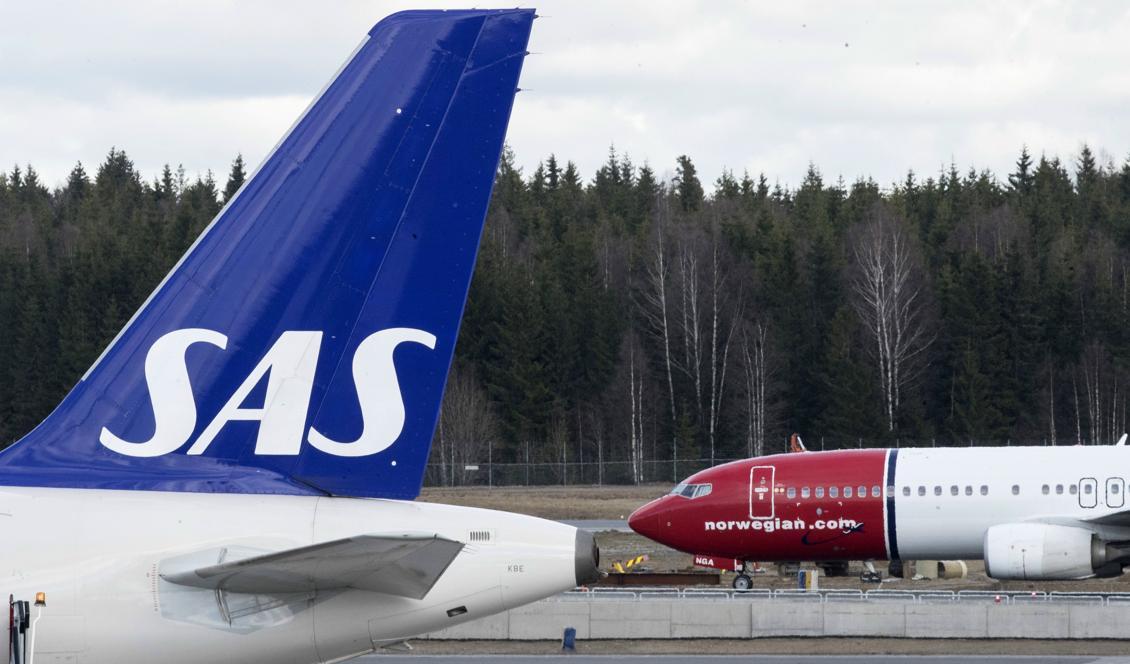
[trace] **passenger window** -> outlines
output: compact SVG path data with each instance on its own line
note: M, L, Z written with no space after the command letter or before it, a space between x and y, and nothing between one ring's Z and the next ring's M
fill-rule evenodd
M1116 495L1120 493L1121 489L1121 485L1116 482L1109 482L1108 486L1111 493Z
M809 487L806 486L801 488L801 498L806 499L810 498L811 493Z
M952 496L956 496L959 495L959 487L956 485L951 485L950 492Z
M983 496L987 496L989 492L989 489L987 485L981 485L980 490L980 494Z
M911 488L908 486L904 486L903 489L903 495L907 497L911 495Z
M1088 483L1084 485L1084 492L1087 496L1088 495L1092 494L1093 490L1092 484Z
M866 486L859 486L857 492L857 497L861 498L865 498L867 495L867 490Z
M1063 493L1063 489L1064 489L1062 484L1057 484L1055 488L1056 495L1062 495Z
M1072 484L1074 485L1070 485L1069 490L1069 494L1073 496L1077 494L1078 489L1077 485Z
M824 497L824 487L820 486L815 488L815 497L819 499Z
M921 484L918 488L918 495L921 496L925 496L926 494L926 487L922 485Z
M873 485L871 490L871 494L873 498L877 498L881 497L881 488L877 485Z
M1050 491L1050 489L1049 485L1045 484L1043 484L1041 490L1043 495L1049 495Z
M888 485L886 491L886 495L893 498L896 494L896 487L892 485ZM909 491L907 491L907 495L909 495Z
M1012 485L1012 489L1011 490L1013 495L1019 495L1020 493L1020 489L1019 485Z
M788 487L786 493L787 499L795 499L796 495L796 487Z
M966 485L965 488L965 495L968 496L972 496L973 494L973 487L970 485Z
M853 488L849 486L843 488L843 492L844 498L853 498Z
M839 498L839 487L833 486L828 488L828 494L830 498Z
M941 496L942 494L942 488L939 484L934 487L934 495L937 496Z

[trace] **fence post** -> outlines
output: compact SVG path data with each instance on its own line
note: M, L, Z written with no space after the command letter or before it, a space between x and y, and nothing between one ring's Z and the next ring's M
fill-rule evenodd
M493 437L488 440L488 487L493 487Z

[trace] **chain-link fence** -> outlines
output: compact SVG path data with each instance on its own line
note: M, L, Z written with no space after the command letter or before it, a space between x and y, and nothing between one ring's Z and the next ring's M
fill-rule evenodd
M534 486L557 485L625 485L661 482L675 483L701 470L739 459L735 458L715 458L712 463L711 459L645 460L635 463L627 461L582 462L480 463L459 465L430 463L425 474L425 486ZM860 439L835 441L817 438L804 441L809 451L841 449L904 447L948 447L1036 445L1041 446L1050 444L1047 440L1019 441L984 441L943 439L881 441ZM769 454L788 451L783 448L765 452ZM1075 441L1065 441L1060 444L1072 445Z
M459 466L429 464L425 477L426 486L515 486L564 485L625 485L658 482L677 482L694 473L712 466L709 459L643 461L636 464L627 461L546 463L484 463ZM715 459L715 465L736 459Z

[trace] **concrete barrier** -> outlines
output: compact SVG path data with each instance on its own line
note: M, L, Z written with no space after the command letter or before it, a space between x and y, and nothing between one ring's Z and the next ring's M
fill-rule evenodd
M948 604L944 605L928 604L905 604L905 636L911 638L938 638L940 634L950 638L985 638L989 636L987 611L988 606L984 604Z
M670 632L672 638L749 638L751 634L751 610L749 605L745 603L709 601L684 601L673 604L671 615L671 625Z
M818 603L800 602L757 601L750 604L752 625L751 632L752 637L789 636L822 636L824 628L822 605Z
M1125 639L1130 638L1130 607L1124 606L1071 606L1069 636L1074 639Z
M823 608L824 636L850 637L863 636L896 637L906 636L905 606L888 603L858 603L832 603L817 605L813 608Z
M984 605L987 611L988 638L1037 638L1054 639L1069 638L1070 630L1070 610L1080 607L1043 603L1039 604Z
M1130 639L1130 607L1089 605L960 603L934 605L909 602L819 602L780 600L697 600L664 597L640 600L546 600L426 635L428 639L559 640L565 627L576 627L578 639L615 639L748 638L794 636L837 637L936 638Z
M589 629L591 638L617 639L624 638L665 639L671 638L672 612L675 605L682 600L656 599L644 601L598 601L590 603L590 616Z

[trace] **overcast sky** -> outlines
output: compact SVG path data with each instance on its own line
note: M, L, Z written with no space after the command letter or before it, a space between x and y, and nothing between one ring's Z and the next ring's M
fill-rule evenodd
M508 139L527 173L550 152L578 163L587 179L606 157L609 144L669 176L678 154L689 153L709 183L726 167L795 186L812 161L829 180L870 176L884 185L903 178L908 169L931 176L953 160L963 171L973 166L1007 174L1022 145L1073 162L1084 142L1120 166L1130 154L1130 4L1123 2L696 2L691 0L631 2L552 0L535 4L543 18L536 21ZM212 169L222 181L236 152L257 165L376 20L400 8L466 6L429 2L243 0L40 2L0 0L0 169L30 162L54 186L79 159L92 171L112 146L125 149L145 176L152 179L164 163L183 164L191 176Z

